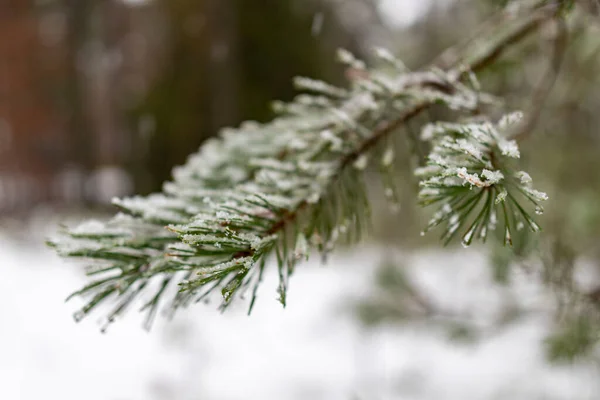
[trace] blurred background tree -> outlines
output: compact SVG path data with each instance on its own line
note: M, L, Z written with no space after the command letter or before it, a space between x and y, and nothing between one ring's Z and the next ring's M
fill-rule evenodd
M2 4L0 17L4 21L2 47L5 83L0 112L4 134L12 144L3 151L0 209L5 213L27 210L31 205L45 203L97 206L107 203L113 195L157 190L170 175L171 167L179 164L207 138L215 134L220 127L237 124L246 119L265 120L271 118L270 103L273 99L289 100L293 94L291 78L297 75L307 75L339 82L344 78L340 68L332 62L332 54L338 46L360 50L362 29L337 17L337 5L326 1L264 1L258 9L254 1L182 0L170 1L100 0L65 0L11 1ZM45 113L43 119L30 117L36 113Z
M135 108L134 120L152 124L153 130L137 176L137 189L143 193L159 190L162 183L169 178L172 166L182 164L192 149L198 148L204 139L213 135L223 126L234 126L245 120L267 121L273 117L270 107L272 99L290 100L295 94L290 80L297 75L317 77L338 83L343 80L342 69L331 63L331 56L338 46L359 49L359 38L339 22L332 4L315 1L303 2L268 0L257 7L255 1L239 0L225 2L217 0L178 0L161 2L167 28L164 60L156 60L163 66L141 102Z

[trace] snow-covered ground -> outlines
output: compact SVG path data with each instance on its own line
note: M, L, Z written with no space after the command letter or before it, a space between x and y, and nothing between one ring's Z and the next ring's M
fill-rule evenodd
M247 318L244 307L235 308L222 315L214 310L215 306L197 305L170 322L160 319L151 333L142 330L140 317L133 314L111 326L107 334L101 335L94 318L77 325L70 315L76 304L64 304L65 295L82 284L83 278L74 266L63 263L41 245L14 240L0 233L0 400L131 400L178 399L252 400L321 399L484 400L599 399L598 369L590 366L549 367L545 361L540 343L545 334L544 323L535 319L524 320L475 345L459 345L446 339L437 332L390 326L369 330L357 322L349 306L350 300L366 296L372 288L372 273L382 251L366 249L335 257L325 268L312 262L300 268L292 280L287 309L283 310L275 300L275 274L266 280L253 315ZM443 300L465 308L479 303L481 310L496 307L499 294L486 285L482 267L486 259L474 251L461 251L453 253L430 252L411 256L410 260L417 282ZM536 296L535 290L529 290L528 296Z

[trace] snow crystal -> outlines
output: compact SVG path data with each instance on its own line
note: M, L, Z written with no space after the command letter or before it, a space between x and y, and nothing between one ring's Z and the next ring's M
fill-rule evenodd
M302 90L306 90L329 95L336 97L345 97L349 94L346 90L339 88L322 81L306 77L295 77L293 81L296 88ZM281 102L277 102L272 105L278 104L280 106L286 106Z
M414 171L415 176L425 176L437 174L442 172L442 168L440 166L436 165L427 165L429 166L420 167L415 169L415 173Z
M481 187L485 187L486 185L479 177L476 173L470 174L468 173L466 167L456 168L456 173L458 177L462 178L465 182L470 184L473 186Z
M517 112L510 113L503 116L498 123L498 125L501 129L505 129L521 121L523 117L523 113L519 111L515 111Z
M472 238L476 230L477 226L478 225L474 225L464 236L462 242L462 246L465 247L465 248L469 246L472 240Z
M355 61L355 58L353 54L347 50L342 48L338 49L337 54L338 60L346 64L350 64Z
M451 225L455 225L459 223L459 221L460 217L459 217L458 213L456 213L452 215L449 221L450 226Z
M432 124L426 124L422 129L420 137L422 141L428 141L434 138L434 134L436 131L436 125Z
M320 200L321 196L322 195L318 192L315 192L313 193L307 197L306 201L310 204L315 204Z
M508 193L506 189L504 187L501 192L497 195L495 202L495 204L498 204L504 201L505 201L506 198Z
M366 167L368 163L368 157L364 154L363 154L359 156L353 164L356 169L360 170L364 170Z
M501 181L504 177L504 175L499 171L492 171L485 169L484 168L481 174L482 177L486 178L486 180L485 184L488 185L492 185L496 184Z
M514 158L520 158L520 154L518 146L516 141L514 140L499 140L498 142L498 146L500 149L503 155Z
M546 193L533 189L529 188L525 188L526 192L530 194L536 201L544 201L548 199L548 197Z
M482 160L482 153L480 149L472 142L469 141L465 139L458 139L456 142L461 150L467 154L479 160Z
M389 167L392 163L394 159L395 154L393 148L389 147L388 147L384 153L382 159L382 166L387 167Z
M531 177L527 172L523 171L520 171L515 174L522 184L526 185L531 183L532 182L532 178Z
M337 56L338 60L344 64L350 65L352 67L357 69L364 70L365 69L365 65L363 61L359 60L349 51L345 49L340 48L337 52Z
M83 223L72 229L71 229L70 233L81 235L85 235L98 234L105 233L104 228L105 230L105 224L97 220L90 220Z
M439 189L435 188L423 188L419 193L419 195L424 197L431 196L436 196L440 194L440 193Z
M216 213L216 217L219 219L225 220L227 221L237 217L233 214L225 211L217 211Z
M452 210L452 208L449 203L445 203L442 207L441 211L445 214L449 214Z
M355 97L356 105L359 109L370 110L377 110L379 107L372 94L370 93L364 93Z
M335 135L331 130L327 129L328 130L322 130L320 134L321 138L327 142L331 143L332 147L331 145L332 150L336 151L340 151L342 149L343 143L342 139Z
M198 275L208 275L226 270L236 266L238 266L246 268L250 268L253 264L253 257L248 256L246 257L234 258L232 260L208 267L201 267L196 269ZM194 283L193 279L190 283Z
M377 57L387 61L395 61L395 58L391 52L387 49L380 47L375 47L374 52Z

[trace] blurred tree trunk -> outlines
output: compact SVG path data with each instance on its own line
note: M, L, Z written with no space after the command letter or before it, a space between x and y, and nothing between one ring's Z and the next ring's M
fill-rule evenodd
M132 113L134 127L138 127L141 121L152 119L153 132L149 139L148 152L135 168L136 191L144 193L160 189L160 183L170 178L170 171L173 166L183 163L188 155L196 150L204 140L213 135L222 127L236 125L246 119L265 121L273 117L269 102L275 99L290 100L295 94L291 79L297 75L310 76L339 83L343 78L342 68L334 64L336 48L341 47L358 50L356 34L338 20L333 6L325 0L261 0L260 4L253 0L163 0L156 4L162 8L167 28L164 60L150 60L161 66L161 70L143 99ZM325 22L318 35L313 34L312 26L315 14L322 14Z
M84 174L90 171L94 165L92 149L92 142L89 137L90 133L90 126L85 107L84 80L82 72L83 51L87 41L90 16L93 4L91 0L64 0L65 8L67 15L66 56L67 81L66 86L66 97L68 108L68 128L70 140L70 147L68 160L76 166L82 169ZM84 182L80 182L80 197L82 201L86 202Z
M211 131L215 132L222 127L233 125L239 121L239 92L238 23L237 6L236 1L206 0L206 28L205 33L209 39L210 45L208 63L208 72L210 76L210 111Z

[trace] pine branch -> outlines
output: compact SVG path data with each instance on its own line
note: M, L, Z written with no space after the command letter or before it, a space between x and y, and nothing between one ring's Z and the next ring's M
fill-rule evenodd
M496 124L485 122L477 122L465 124L439 123L426 126L423 130L422 138L432 142L432 150L428 158L427 166L417 169L416 174L421 177L419 197L422 205L440 204L439 208L429 223L425 232L442 224L446 225L442 239L446 244L455 237L463 227L467 227L462 237L462 244L467 248L476 237L485 242L489 232L496 229L498 215L503 215L504 241L506 245L512 245L515 230L519 231L528 226L532 232L537 232L541 229L522 205L523 201L531 202L535 207L535 214L544 213L540 202L547 199L547 195L532 188L529 173L515 169L513 160L519 158L520 154L516 141L507 139L512 127L518 124L522 117L521 113L513 113L504 117Z
M105 223L93 221L67 231L51 243L62 256L88 259L88 275L101 277L73 295L91 296L90 301L74 316L79 320L110 298L115 305L108 313L105 327L129 308L137 298L147 296L142 310L147 310L147 323L149 327L163 299L171 298L169 309L173 312L178 308L204 299L219 287L223 296L222 308L227 307L235 295L251 291L250 311L254 304L268 255L277 256L280 302L285 305L288 282L297 262L308 255L310 245L316 245L324 257L341 237L352 243L359 240L368 222L369 211L362 176L369 160L379 155L385 183L392 181L385 176L392 173L393 151L385 146L385 138L423 111L436 104L443 104L453 110L474 111L485 98L478 90L462 83L461 78L488 65L510 46L522 39L556 14L544 11L552 7L536 5L524 18L532 20L492 43L483 53L467 51L456 67L446 71L429 67L420 72L407 72L401 62L382 49L376 52L385 68L367 70L364 63L345 51L339 52L340 60L359 73L348 90L306 78L298 78L295 85L311 94L300 95L290 104L277 102L273 105L282 115L269 124L244 123L238 130L225 129L218 139L209 140L185 165L174 170L174 180L165 184L163 193L114 201L125 212Z

